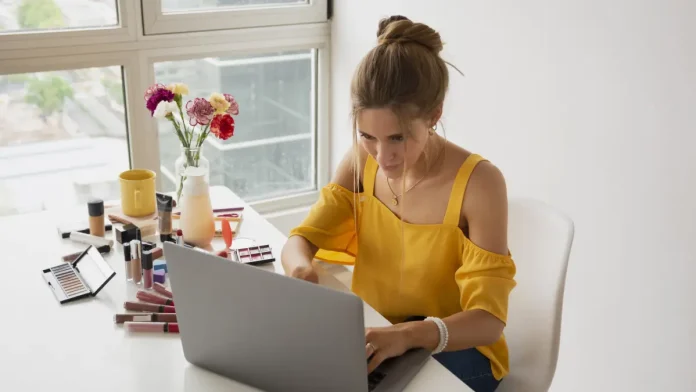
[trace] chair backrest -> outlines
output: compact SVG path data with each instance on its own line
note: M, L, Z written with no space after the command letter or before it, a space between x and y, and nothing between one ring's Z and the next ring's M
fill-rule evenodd
M509 304L508 319L505 331L510 353L510 372L501 383L497 391L534 392L547 391L551 384L555 371L559 348L562 308L567 266L574 236L574 223L570 218L549 205L539 201L527 199L511 199L509 203L508 238L509 247L517 267L516 281L517 285L512 291Z

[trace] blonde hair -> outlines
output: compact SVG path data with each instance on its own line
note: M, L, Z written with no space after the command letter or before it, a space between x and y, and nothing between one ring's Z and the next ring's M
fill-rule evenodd
M399 118L403 134L411 135L410 122L415 119L424 119L430 121L436 111L442 107L449 85L449 74L447 65L451 65L439 56L444 46L439 33L425 24L414 22L402 15L396 15L380 20L377 32L378 41L376 46L369 51L360 62L353 76L351 88L354 168L354 195L357 195L361 172L358 146L357 119L362 110L389 108ZM358 211L360 203L356 202L354 210L357 236L358 230ZM402 176L402 197L404 196L405 176ZM402 219L402 260L403 256L403 216Z

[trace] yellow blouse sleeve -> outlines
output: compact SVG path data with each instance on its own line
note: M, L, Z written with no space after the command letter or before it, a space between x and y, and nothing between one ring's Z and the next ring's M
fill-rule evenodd
M460 290L460 302L463 310L470 310L479 309L487 311L507 324L507 315L509 295L516 284L514 278L516 271L516 267L510 255L507 256L487 251L468 241L464 248L462 265L456 271L455 278Z
M297 235L305 238L320 249L315 258L331 263L346 264L354 264L357 247L357 240L355 228L355 219L354 202L360 196L337 184L331 183L322 188L320 192L319 200L313 205L308 215L301 224L290 231L290 236Z

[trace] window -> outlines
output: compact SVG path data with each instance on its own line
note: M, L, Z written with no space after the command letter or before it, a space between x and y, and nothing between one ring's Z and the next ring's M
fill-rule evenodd
M178 82L189 84L191 97L208 95L215 90L233 94L241 106L234 137L224 142L209 137L202 152L211 162L211 185L226 185L263 213L306 204L316 199L317 190L328 181L328 104L329 29L326 20L326 0L0 0L0 163L0 216L77 206L94 196L110 199L119 198L118 173L129 168L146 168L158 172L158 190L173 190L172 169L179 152L179 144L166 123L158 123L144 107L143 93L150 84Z
M162 12L183 11L216 10L228 8L239 8L261 6L268 6L270 7L284 5L293 5L308 4L309 0L162 0L161 5Z
M91 195L113 200L118 198L118 173L129 168L121 67L103 67L49 72L14 74L0 76L0 177L0 215L31 212L45 208L59 208L85 202Z
M66 0L61 1L51 0L1 0L0 5L0 32L31 32L39 30L59 30L101 27L117 27L118 21L117 0L100 1Z
M202 153L211 163L211 183L226 185L248 201L272 198L294 193L316 190L316 180L313 176L315 135L313 122L312 95L316 59L315 50L289 51L240 56L230 56L158 63L154 64L156 80L166 84L188 79L191 97L206 97L215 91L227 92L235 96L242 109L236 119L236 126L241 130L235 137L223 142L212 137L207 139ZM164 120L159 129L161 167L166 191L175 190L174 163L179 153L179 142L170 123Z
M322 22L327 19L327 0L147 0L143 5L145 34L155 34L188 31L208 31L231 27L236 28L285 25L293 25Z

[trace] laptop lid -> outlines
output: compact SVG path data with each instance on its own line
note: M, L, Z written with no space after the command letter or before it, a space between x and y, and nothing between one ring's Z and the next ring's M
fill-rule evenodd
M365 354L363 303L357 296L285 276L257 267L235 263L211 254L167 242L164 247L177 314L185 359L191 363L248 385L269 391L300 391L315 390L338 391L367 391L367 370Z

